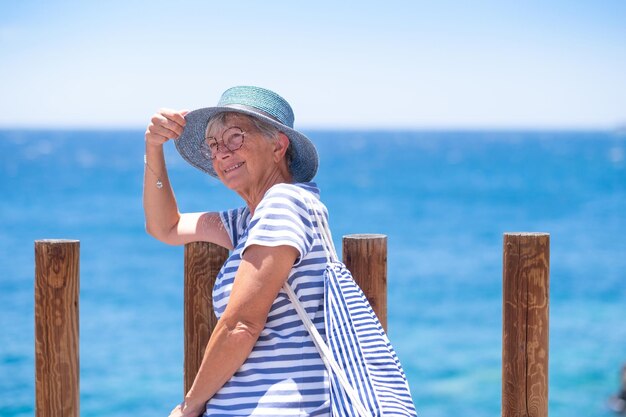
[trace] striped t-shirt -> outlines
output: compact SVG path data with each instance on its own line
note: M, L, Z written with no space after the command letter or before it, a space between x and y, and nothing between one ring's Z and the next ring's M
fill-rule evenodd
M227 383L208 401L205 416L330 416L330 406L328 375L317 349L285 292L281 289L271 308L264 328L249 357ZM314 183L284 184L276 184L268 190L252 216L247 207L222 212L221 217L235 249L218 274L213 291L214 312L219 320L227 305L235 275L240 263L242 254L249 245L273 246L288 245L298 249L299 255L287 279L312 320L324 338L324 271L328 260L316 230L312 210L327 218L327 210L319 198L319 191Z

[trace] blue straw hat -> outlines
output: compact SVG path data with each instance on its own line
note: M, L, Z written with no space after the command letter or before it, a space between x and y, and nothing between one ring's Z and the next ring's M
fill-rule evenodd
M292 159L289 166L294 182L307 182L312 180L318 169L319 159L317 151L313 143L304 135L293 129L294 115L291 107L285 99L270 90L249 86L238 86L226 90L221 97L216 107L211 107L195 110L185 115L186 125L182 134L175 142L177 150L184 159L195 167L212 176L217 177L211 160L203 156L200 150L205 140L206 129L210 118L220 113L233 112L254 117L274 126L289 138L292 151Z

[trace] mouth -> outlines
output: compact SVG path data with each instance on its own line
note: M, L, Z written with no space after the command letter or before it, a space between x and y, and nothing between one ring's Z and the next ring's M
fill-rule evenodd
M233 171L239 168L245 164L245 162L241 162L227 168L223 170L224 173L228 173Z

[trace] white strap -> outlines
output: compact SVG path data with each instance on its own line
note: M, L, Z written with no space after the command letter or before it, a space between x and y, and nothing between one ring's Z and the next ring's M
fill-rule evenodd
M350 384L343 370L335 359L316 328L309 318L302 305L288 282L284 282L283 289L288 295L304 325L310 334L317 349L330 375L334 372L358 413L362 417L373 417L363 405L358 397L357 393Z
M327 223L322 213L321 218L316 208L316 204L309 199L309 204L314 217L317 224L321 239L325 247L326 256L329 263L334 262L338 262L338 256L333 242L332 235L330 231Z

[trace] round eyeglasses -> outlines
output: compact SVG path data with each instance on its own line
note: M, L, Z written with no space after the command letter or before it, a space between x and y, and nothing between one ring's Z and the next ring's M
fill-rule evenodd
M232 152L240 149L243 145L245 137L245 133L240 127L231 127L223 132L221 139L221 145L218 140L218 139L212 136L207 137L202 146L201 151L204 156L208 159L215 159L220 151L224 152L228 151Z

